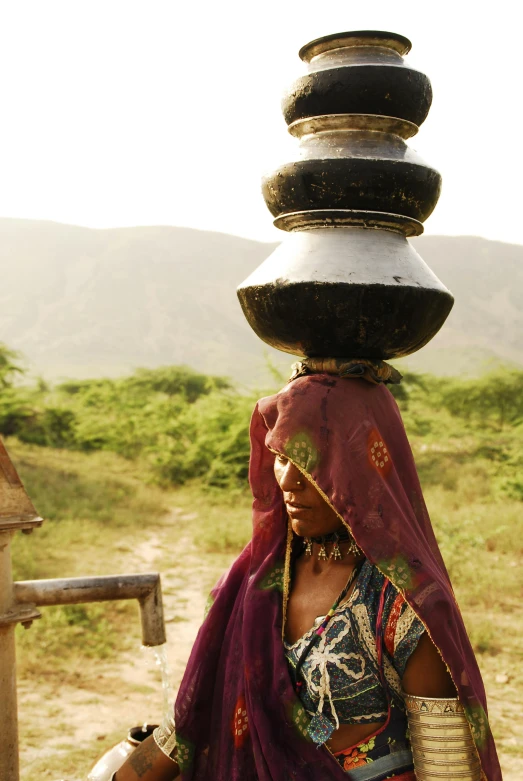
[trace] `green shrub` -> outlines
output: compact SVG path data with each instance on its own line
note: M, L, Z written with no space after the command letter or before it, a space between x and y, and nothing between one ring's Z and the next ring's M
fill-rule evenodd
M507 425L515 425L523 420L523 371L511 369L501 369L476 379L456 381L449 381L443 386L442 395L442 401L452 414L473 422L477 425L495 427L501 430Z
M40 446L88 452L109 451L131 460L147 463L150 477L162 484L180 485L196 479L213 488L229 490L247 486L249 451L249 422L257 395L243 392L223 377L210 377L183 366L167 366L154 369L139 369L128 377L67 381L51 389L41 381L32 386L19 386L13 381L22 371L16 362L17 356L0 345L0 384L5 388L0 395L0 432ZM523 435L523 372L506 368L473 380L439 378L406 372L401 385L392 387L416 455L420 476L424 485L440 485L449 490L456 490L458 474L473 464L471 476L480 494L523 500L523 457L519 443ZM274 371L274 381L280 383L282 378Z

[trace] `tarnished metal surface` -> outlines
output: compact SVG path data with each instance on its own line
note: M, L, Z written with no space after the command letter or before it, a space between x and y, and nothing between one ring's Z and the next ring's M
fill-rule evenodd
M268 208L274 217L297 211L338 209L392 213L424 222L434 210L441 191L441 176L438 171L425 164L398 136L382 133L365 133L361 131L348 131L344 133L338 131L333 139L331 134L321 133L319 137L308 136L302 143L300 159L283 164L262 179L262 192Z
M24 515L17 515L6 517L0 517L0 530L20 530L28 532L32 531L33 529L41 526L44 520L39 516L32 516L28 514Z
M0 625L0 781L17 781L19 774L18 745L17 695L16 687L15 630L15 624L10 622ZM0 617L7 616L14 610L14 600L12 582L11 555L10 547L12 532L1 532L0 537Z
M395 231L337 226L293 231L270 257L250 275L238 289L238 296L247 319L258 336L277 349L301 356L355 357L389 359L414 352L428 342L440 328L452 308L453 298L403 235Z
M413 68L402 57L410 50L410 42L401 36L391 33L361 32L329 35L308 44L300 50L300 56L307 66L307 73L297 78L285 93L282 102L283 114L288 125L298 119L326 114L375 114L405 119L420 127L427 115L432 101L432 91L430 81L425 74Z
M294 122L288 127L288 132L297 139L312 134L316 134L324 132L355 130L364 130L368 132L378 132L392 134L404 139L410 138L417 134L419 128L411 122L393 117L368 114L330 114L301 119Z
M0 615L0 628L6 626L13 625L20 623L27 628L32 622L32 621L41 617L40 611L33 605L14 605L7 611Z
M38 514L27 494L15 468L3 444L0 439L0 530L13 530L18 529L29 530L42 524L42 519Z
M424 229L422 223L416 220L400 215L361 210L330 209L330 210L316 210L296 212L281 215L274 220L275 227L289 232L308 230L318 228L354 227L361 228L370 228L395 231L406 237L422 235Z
M284 162L263 178L262 191L275 225L290 234L267 261L239 286L238 295L244 314L258 336L276 349L306 357L399 358L418 350L437 333L452 308L453 297L405 240L424 231L422 225L436 206L441 190L441 175L406 144L426 117L433 97L428 77L407 65L401 57L410 49L410 41L393 33L373 31L329 35L306 45L299 54L308 65L308 73L296 80L283 99L282 109L291 134L300 140L295 160Z
M11 541L14 530L30 531L36 526L41 525L42 521L27 494L15 468L2 442L0 440L0 781L17 781L19 775L16 667L15 630L17 622L26 625L39 616L39 612L34 606L18 605L15 601L12 578L11 553Z
M299 52L300 59L308 63L314 58L339 49L346 49L348 43L354 47L386 47L400 55L408 54L412 45L410 40L404 36L394 33L383 31L353 31L331 34L315 39L302 47Z
M145 573L95 577L25 581L15 582L14 587L15 601L19 604L32 604L38 607L131 599L137 599L139 603L142 629L142 643L147 646L161 645L166 642L160 575L156 573Z

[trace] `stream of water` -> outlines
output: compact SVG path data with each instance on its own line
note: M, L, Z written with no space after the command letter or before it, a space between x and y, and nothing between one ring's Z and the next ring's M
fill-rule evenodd
M160 672L163 704L162 720L165 715L172 714L174 706L174 690L171 682L172 678L167 657L167 644L154 647L141 646L141 650L148 662L155 665ZM133 745L124 739L119 744L108 751L96 764L88 776L87 781L110 781L113 774L122 764L134 749ZM150 734L150 728L143 724L143 736ZM133 737L139 740L143 739L135 733Z
M163 716L171 714L174 707L174 700L175 696L172 684L172 677L167 657L167 644L153 647L141 646L141 649L144 654L151 657L154 664L160 671L163 702Z

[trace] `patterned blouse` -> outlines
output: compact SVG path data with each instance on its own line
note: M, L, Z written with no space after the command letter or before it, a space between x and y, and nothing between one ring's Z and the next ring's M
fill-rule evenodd
M299 696L308 714L312 717L319 713L328 718L331 723L355 724L386 721L388 712L387 697L380 680L376 639L376 626L381 594L386 578L376 567L366 560L363 564L350 598L338 607L321 638L310 650L299 671L299 679L302 683ZM383 668L392 703L404 709L401 693L401 680L408 660L424 631L424 626L396 588L390 583L386 590L382 624L384 645ZM296 666L314 630L325 617L319 616L313 627L294 644L284 643L285 652L294 684Z

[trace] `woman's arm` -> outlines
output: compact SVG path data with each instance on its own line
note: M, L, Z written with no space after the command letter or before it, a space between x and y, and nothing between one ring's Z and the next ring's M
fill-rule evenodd
M408 660L402 680L403 691L407 694L426 697L457 698L457 693L447 668L434 644L425 631L421 636L415 649Z
M178 765L161 750L156 743L153 736L150 736L137 747L118 771L114 777L114 781L171 781L179 777L180 772Z
M436 777L444 781L454 781L457 777L480 781L481 767L468 722L451 677L438 651L425 631L407 663L402 681L408 720L415 773L418 778Z

